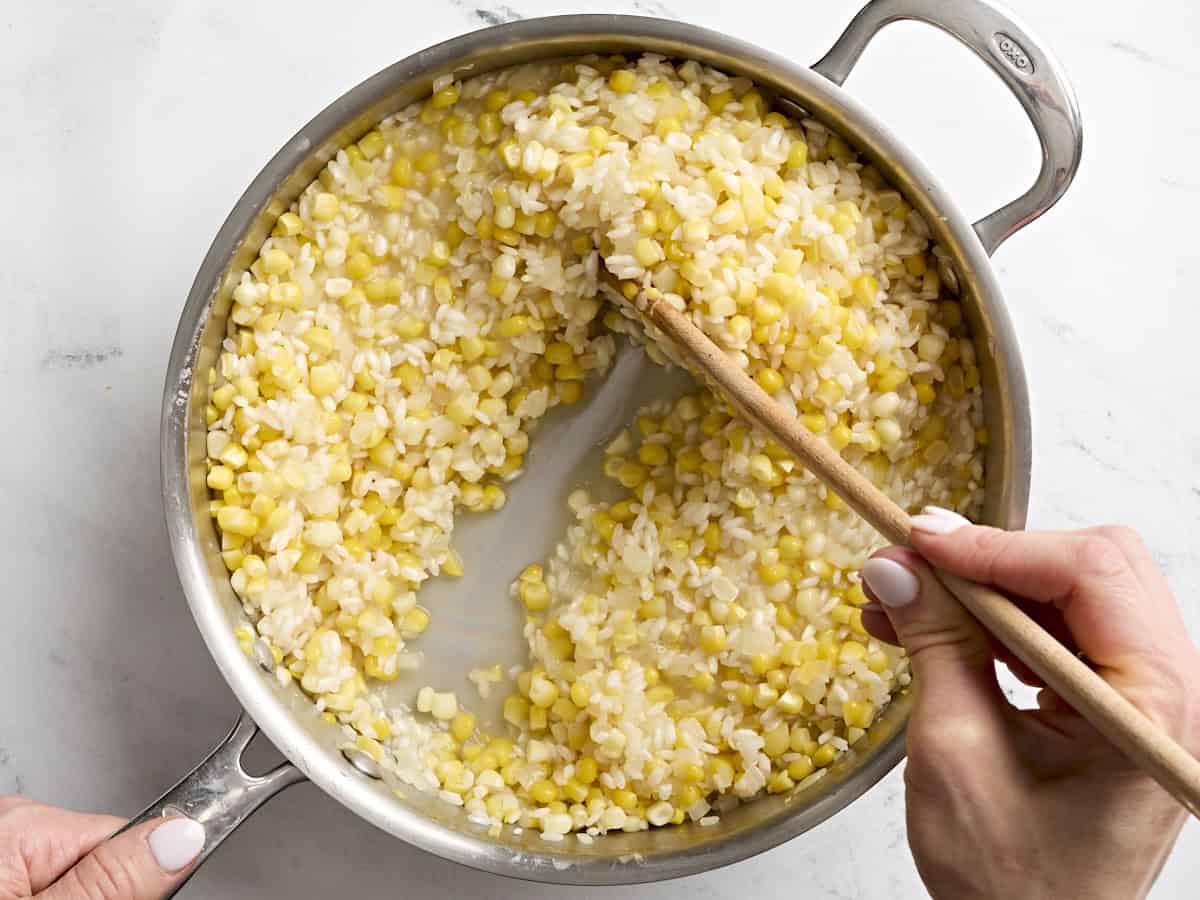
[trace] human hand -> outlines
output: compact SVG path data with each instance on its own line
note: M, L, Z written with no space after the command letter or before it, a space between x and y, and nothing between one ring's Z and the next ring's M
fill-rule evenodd
M193 820L179 817L147 823L107 840L125 821L111 816L86 814L41 805L22 797L0 797L0 900L35 897L39 900L158 900L179 883L203 848L205 837L203 826Z
M930 509L913 520L912 550L892 546L879 552L863 567L864 583L875 602L864 609L864 625L878 638L905 646L915 675L915 702L907 733L908 761L905 773L908 839L921 877L933 898L1129 898L1145 896L1172 847L1187 813L1163 789L1129 762L1031 672L995 642L934 577L929 565L1002 590L1071 649L1082 652L1103 678L1189 751L1200 754L1200 653L1189 638L1168 584L1137 534L1125 528L1106 527L1063 533L1009 532L973 525L949 511ZM1037 710L1020 711L1008 703L996 680L994 659L1001 658L1021 681L1040 688Z

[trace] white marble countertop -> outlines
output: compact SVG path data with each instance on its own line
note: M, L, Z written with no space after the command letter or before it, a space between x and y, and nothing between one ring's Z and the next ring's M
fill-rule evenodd
M236 703L211 662L186 610L165 539L158 485L158 413L162 376L179 309L209 241L241 191L279 145L326 103L371 73L415 50L490 21L589 8L554 0L317 3L307 0L65 2L6 4L0 15L0 105L11 124L0 145L2 170L0 383L5 397L0 443L0 568L9 574L0 598L0 661L8 673L0 731L0 789L80 808L132 814L196 762L232 720ZM1122 520L1143 529L1200 635L1200 419L1195 347L1200 326L1193 283L1200 262L1192 204L1200 201L1200 127L1193 111L1200 86L1200 8L1186 0L1125 4L1010 0L1027 24L1059 54L1079 91L1088 139L1079 178L1058 208L1004 246L996 256L1032 386L1035 450L1031 523L1045 527ZM558 897L564 890L515 882L467 870L405 847L306 785L289 791L262 810L203 867L186 891L188 897ZM872 47L848 85L924 157L969 213L981 215L1021 192L1036 171L1036 143L1015 102L968 52L917 24L890 29ZM638 897L905 898L924 896L904 842L902 784L898 770L853 806L800 839L738 866L682 881L621 891ZM721 30L807 62L820 56L859 4L854 0L796 3L779 0L617 0L600 10L675 16ZM1193 897L1200 872L1200 826L1192 822L1161 878L1155 897ZM616 889L572 890L573 897L617 897Z

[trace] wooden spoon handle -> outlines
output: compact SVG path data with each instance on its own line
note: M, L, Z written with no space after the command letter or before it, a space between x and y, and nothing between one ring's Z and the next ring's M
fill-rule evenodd
M1136 765L1143 769L1195 816L1200 817L1200 763L1076 656L998 591L939 570L936 576L984 626ZM911 523L909 515L823 441L812 434L777 403L682 312L661 299L644 308L641 312L706 373L744 416L774 438L889 541L906 546L910 541Z

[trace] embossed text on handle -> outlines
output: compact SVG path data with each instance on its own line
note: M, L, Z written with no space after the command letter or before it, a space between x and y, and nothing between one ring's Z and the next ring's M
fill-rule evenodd
M992 41L1006 61L1021 74L1030 76L1034 71L1034 65L1029 55L1014 38L1003 32L998 32L993 35Z

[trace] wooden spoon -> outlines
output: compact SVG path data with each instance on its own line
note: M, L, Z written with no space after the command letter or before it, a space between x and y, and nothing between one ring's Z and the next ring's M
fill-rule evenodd
M939 570L936 575L978 621L1135 764L1145 771L1193 814L1200 819L1200 763L1054 637L1041 628L1015 604L994 589ZM910 516L830 447L775 403L768 394L698 328L688 316L660 298L635 307L721 388L745 417L769 434L889 541L902 545L910 544Z

